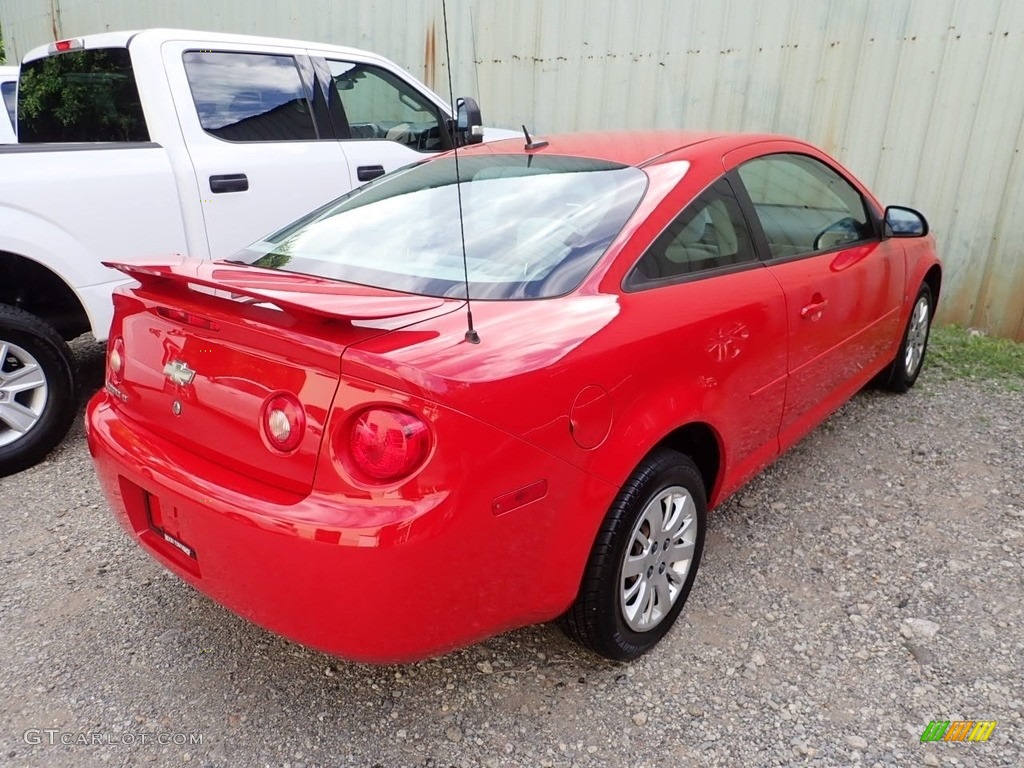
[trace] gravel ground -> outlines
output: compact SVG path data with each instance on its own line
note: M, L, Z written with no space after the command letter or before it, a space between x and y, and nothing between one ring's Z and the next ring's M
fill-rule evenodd
M576 648L552 625L515 631L446 657L406 667L374 667L345 663L276 638L240 620L164 572L120 532L97 487L80 425L45 464L2 481L0 516L8 530L0 549L0 764L22 766L160 765L233 766L644 766L899 765L1016 766L1024 764L1021 719L1024 708L1022 576L1024 521L1024 394L927 375L906 397L865 391L711 517L706 554L691 600L676 626L655 652L629 665L606 662ZM998 720L988 743L919 743L924 726L936 719ZM77 345L93 385L101 378L102 353L95 345Z

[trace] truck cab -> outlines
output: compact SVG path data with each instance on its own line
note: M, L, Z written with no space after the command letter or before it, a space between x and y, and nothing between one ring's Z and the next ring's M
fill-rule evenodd
M460 99L460 112L395 63L368 51L311 42L182 30L154 29L105 33L59 41L31 50L22 62L17 87L17 144L0 147L0 350L7 350L0 358L0 477L38 462L61 438L74 415L76 382L66 341L86 332L105 341L112 313L110 293L124 278L100 263L179 254L202 259L222 259L373 178L462 144L517 135L458 119L462 114L480 115L473 99Z

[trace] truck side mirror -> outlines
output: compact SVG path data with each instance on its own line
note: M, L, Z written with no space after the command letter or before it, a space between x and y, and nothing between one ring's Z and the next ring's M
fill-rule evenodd
M479 105L475 100L469 97L461 97L456 101L455 145L460 146L476 144L483 142L483 130L481 112Z

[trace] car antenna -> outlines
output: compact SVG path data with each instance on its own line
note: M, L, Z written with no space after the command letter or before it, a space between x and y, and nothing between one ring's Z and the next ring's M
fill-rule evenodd
M475 344L480 344L480 337L474 327L471 306L470 287L468 273L468 263L464 222L464 217L461 190L461 177L459 163L458 140L453 130L453 147L456 176L456 185L459 213L460 237L464 270L464 281L466 293L467 325L465 336L466 341ZM449 92L451 102L456 111L455 120L458 121L458 107L454 95L447 19L446 0L442 0L442 7Z
M549 142L545 140L534 141L531 137L524 123L522 126L526 142L524 149L528 151L544 148L549 145Z

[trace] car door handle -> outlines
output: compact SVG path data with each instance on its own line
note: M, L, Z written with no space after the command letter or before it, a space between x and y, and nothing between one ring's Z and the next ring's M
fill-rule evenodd
M380 165L357 166L357 177L359 181L369 181L385 174L384 166Z
M247 191L249 187L247 176L243 173L234 174L214 175L209 177L209 183L211 192L215 194Z
M816 294L812 299L812 301L800 310L800 317L804 319L811 319L816 318L821 311L827 306L829 300L820 296L820 294Z

